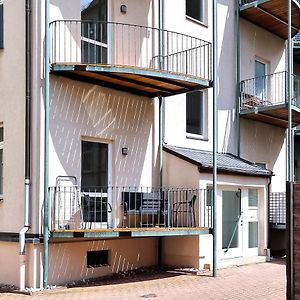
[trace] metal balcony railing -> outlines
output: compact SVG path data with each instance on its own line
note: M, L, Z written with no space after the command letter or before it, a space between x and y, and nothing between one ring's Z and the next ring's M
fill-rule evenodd
M179 74L191 76L203 79L211 80L211 43L188 35L182 34L176 32L149 27L119 23L69 20L54 21L50 25L51 39L52 43L51 47L50 64L94 64L109 65L135 68L150 69L158 71L171 72ZM158 42L163 39L163 46Z
M241 81L240 90L241 90L240 97L240 109L243 110L266 107L268 106L270 107L274 105L286 104L288 101L288 89L287 91L288 83L288 75L286 71L281 72L253 78ZM293 84L294 88L292 101L292 105L300 107L300 80L298 76L293 75Z
M131 228L153 227L172 228L179 228L186 227L190 228L207 227L212 227L212 208L210 198L210 194L207 190L142 187L105 187L83 188L75 185L73 186L58 186L49 188L50 198L50 230L75 230Z
M271 194L270 192L269 212L269 223L276 224L285 224L286 222L286 193L284 192L272 192Z

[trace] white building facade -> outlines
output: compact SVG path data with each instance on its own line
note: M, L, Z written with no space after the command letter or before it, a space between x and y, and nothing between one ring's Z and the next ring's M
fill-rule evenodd
M4 0L0 5L2 11L0 31L0 104L0 153L1 167L0 197L0 282L21 287L41 288L47 284L62 284L73 281L103 276L151 265L179 265L203 269L264 260L269 246L268 207L271 192L285 192L286 170L286 80L287 62L286 38L287 23L280 32L269 25L264 29L257 20L250 19L264 6L252 6L252 1L217 1L217 83L212 83L212 0L178 0L175 7L172 0L89 0L51 0L49 7L49 58L45 57L45 7L40 1L29 0L22 4L12 0ZM213 113L213 88L217 88L218 116L218 171L216 207L217 223L213 225L212 183ZM300 8L293 2L295 26L300 18ZM293 109L293 125L300 123L296 103ZM16 18L25 26L23 31L14 27ZM49 231L45 230L45 212L48 216ZM215 227L216 249L213 249L213 227ZM49 81L44 60L49 61ZM217 265L213 266L213 255L217 257ZM50 245L45 247L45 237Z

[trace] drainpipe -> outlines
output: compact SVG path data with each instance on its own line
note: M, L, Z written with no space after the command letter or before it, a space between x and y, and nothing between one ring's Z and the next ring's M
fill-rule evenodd
M213 232L213 277L217 276L216 272L217 258L217 209L216 205L217 193L217 160L218 138L218 119L217 94L218 90L217 79L217 0L213 0L212 4L213 32L213 39L212 43L213 51L213 107Z
M267 216L268 232L268 237L267 248L270 249L271 245L271 239L270 241L271 232L269 224L270 216L270 195L271 187L270 189L271 183L271 177L269 177L269 181L267 187Z
M236 124L237 134L236 132L237 140L237 156L240 157L240 135L241 137L240 128L240 78L240 29L239 8L239 0L236 0L236 36L237 40L236 47L236 53L237 62L236 60L237 67L237 71L236 76L237 80L236 91Z
M44 101L45 105L44 110L45 114L44 141L44 219L43 236L44 240L43 263L43 288L46 289L48 285L48 252L49 230L49 196L48 192L49 174L49 73L50 43L49 20L49 0L45 0L45 39L44 43L45 45L44 52L45 50L44 69Z
M286 221L287 243L287 251L286 256L287 256L286 279L287 277L286 291L287 299L292 299L294 294L293 288L294 286L294 275L292 271L293 259L293 212L292 183L294 180L294 174L292 158L293 158L292 151L293 151L292 146L293 145L292 140L292 114L291 105L293 88L292 85L292 40L291 36L292 16L292 0L288 0L288 45L287 49L288 53L288 113L288 121L287 144L287 172L286 195Z
M164 123L165 107L164 105L165 101L164 97L159 97L159 184L161 188L163 185L163 153L162 149L164 141ZM164 65L163 58L164 54L164 31L163 33L164 25L164 0L159 0L159 7L158 5L159 13L159 18L158 22L159 28L159 68L163 69Z
M26 41L25 49L26 65L26 94L25 105L26 109L25 114L25 189L24 193L25 197L24 202L24 227L20 230L19 235L19 260L20 264L19 277L19 286L20 290L25 290L26 274L25 249L25 233L29 230L30 226L29 214L30 196L30 157L31 153L30 144L30 138L31 132L30 128L31 124L31 4L31 0L26 0L25 6L25 11L26 33L25 37Z
M159 185L162 189L163 185L163 152L164 132L164 114L165 116L164 106L165 98L160 96L159 99ZM164 25L164 0L159 0L158 7L159 12L158 17L159 17L158 21L159 29L159 68L162 69L164 64L163 60L164 52L164 31L163 33ZM160 268L162 264L163 242L162 237L158 237L158 241L157 262Z

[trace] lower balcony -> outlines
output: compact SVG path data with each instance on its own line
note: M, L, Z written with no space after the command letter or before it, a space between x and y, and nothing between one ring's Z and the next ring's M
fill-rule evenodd
M279 72L272 74L249 79L241 81L240 108L240 113L241 117L258 121L286 128L288 127L288 99L287 82L288 76L287 72ZM297 76L293 75L293 86L294 88L291 106L292 108L292 127L297 126L300 122L300 80Z
M139 187L95 187L91 188L75 186L58 186L49 188L50 198L50 233L52 238L107 238L153 236L171 236L207 234L212 226L212 208L210 198L210 193L206 190L194 189Z
M211 86L211 43L198 38L175 32L149 27L120 23L87 21L81 20L62 21L53 21L50 26L51 42L51 50L50 61L52 74L66 76L72 79L90 83L149 97L161 96L165 97L196 90L204 89Z

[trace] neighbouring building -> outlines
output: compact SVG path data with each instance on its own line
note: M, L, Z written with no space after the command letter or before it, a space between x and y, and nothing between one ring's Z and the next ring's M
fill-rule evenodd
M217 1L217 45L212 45L213 37L212 0L176 0L148 0L52 0L47 8L47 1L29 0L24 1L0 0L0 266L0 283L13 284L23 289L29 287L38 289L47 284L55 285L158 264L192 267L196 269L213 268L213 252L219 268L231 265L265 260L268 248L281 249L284 239L285 218L281 218L284 210L286 173L286 135L288 123L287 94L287 41L288 35L287 0L239 0ZM213 88L217 88L218 150L217 158L218 172L216 199L216 224L213 223L212 179L213 159ZM292 107L292 123L295 128L300 122L298 76L292 76L295 89ZM300 9L298 1L292 0L292 36L296 34L300 25ZM212 52L214 47L217 51L217 65L213 71ZM46 10L49 14L49 28L45 24ZM295 75L299 71L295 53ZM213 83L214 70L218 81ZM216 227L216 235L211 234Z

